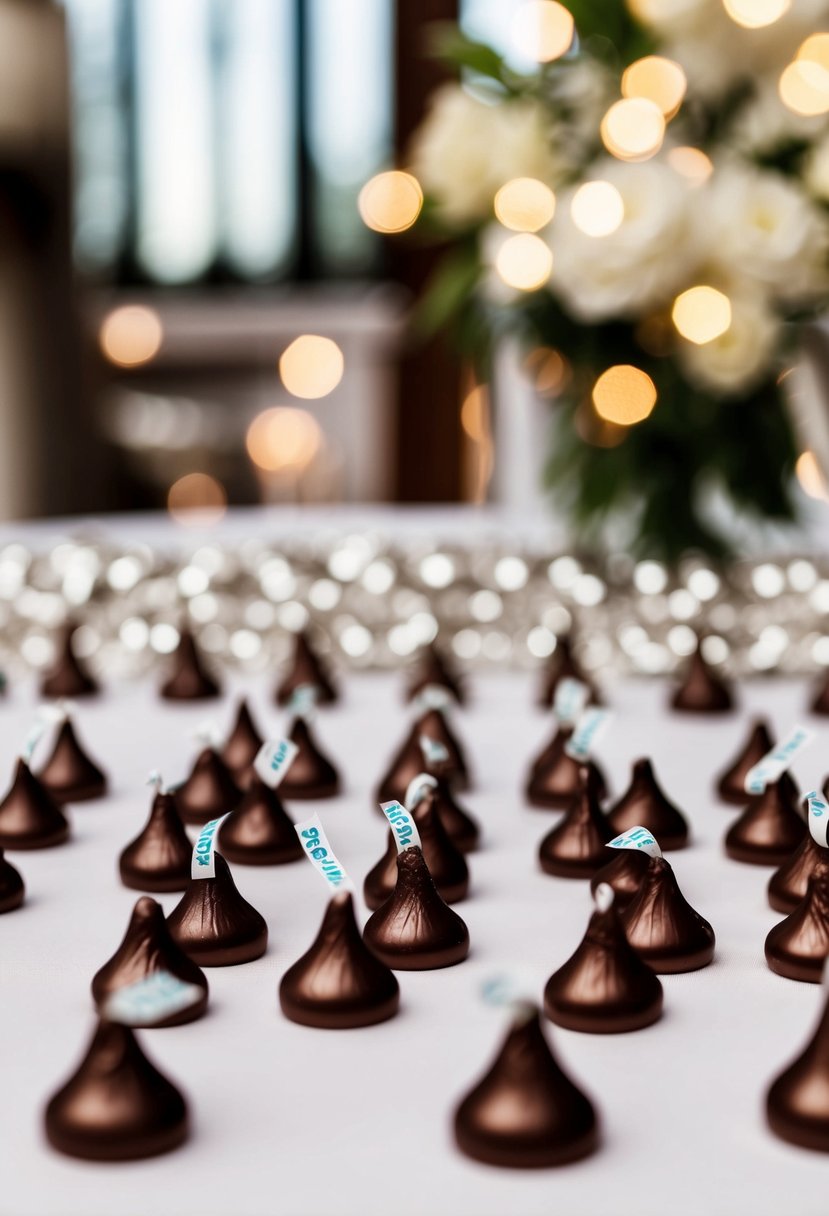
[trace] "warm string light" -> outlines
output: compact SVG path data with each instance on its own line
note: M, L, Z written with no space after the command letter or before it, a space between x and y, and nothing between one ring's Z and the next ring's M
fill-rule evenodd
M601 138L607 150L618 159L626 161L640 161L647 160L658 152L663 142L665 131L665 119L659 106L649 98L633 97L620 99L609 108L601 123Z
M512 42L516 49L527 58L543 63L551 62L565 54L572 45L575 29L572 14L561 4L553 0L530 0L518 8L512 22Z
M274 407L263 412L253 419L247 431L246 442L247 451L254 464L265 472L278 473L286 472L301 473L310 465L322 446L322 433L318 422L305 410L292 407Z
M470 441L470 458L467 463L468 498L475 503L484 502L492 473L494 461L494 454L488 385L480 384L474 386L467 394L461 405L460 417L462 429Z
M378 174L365 183L360 192L358 200L359 213L366 226L380 233L393 234L405 231L416 222L423 204L423 192L417 179L409 173L393 170Z
M170 516L178 523L185 526L205 527L218 523L225 514L227 506L227 496L224 488L218 480L208 474L200 472L194 472L182 476L170 486L167 497L167 505Z
M606 421L622 427L633 425L647 418L656 404L657 392L653 381L644 371L631 365L614 365L600 375L594 385L592 395L593 405L599 417Z
M732 316L731 302L725 294L710 286L700 285L686 290L677 297L672 308L672 319L677 330L682 337L697 345L704 345L720 337L730 328Z
M553 262L552 251L539 236L528 233L520 233L509 237L505 240L498 251L495 262L495 268L502 281L509 287L523 291L532 291L541 288L548 280L552 272Z
M829 491L814 453L807 449L798 457L795 467L796 476L803 491L810 497L825 502L829 501Z
M100 327L99 342L102 351L110 362L125 368L137 367L152 360L160 349L163 338L163 328L159 316L153 309L138 305L125 305L115 309L107 315Z
M577 189L571 203L571 217L576 227L585 234L592 237L600 238L611 234L619 228L624 219L625 212L623 199L619 191L612 183L600 180L586 182Z
M805 117L813 117L829 112L829 70L821 63L811 59L797 58L783 70L778 83L778 89L780 97L785 106L795 114Z
M524 177L513 179L502 186L495 195L494 202L495 215L503 226L515 231L533 233L547 225L554 217L556 201L553 191L538 179Z
M756 29L772 25L786 14L791 7L792 0L723 0L723 6L727 14L737 24L748 29Z
M344 357L338 345L332 339L318 335L306 334L298 337L286 348L279 360L280 376L285 387L292 395L305 399L318 399L331 393L341 381L344 370Z
M571 377L570 365L560 352L550 347L538 347L528 353L523 364L526 373L532 381L535 391L542 397L553 398L559 395L569 382Z
M700 149L690 146L677 146L670 149L667 154L667 159L672 168L684 178L692 186L701 186L709 179L713 171L713 163L706 153Z
M680 65L672 60L659 56L651 55L638 60L628 66L624 71L621 82L621 90L624 98L642 98L652 101L660 110L666 120L670 120L679 110L687 89L687 80L684 72Z

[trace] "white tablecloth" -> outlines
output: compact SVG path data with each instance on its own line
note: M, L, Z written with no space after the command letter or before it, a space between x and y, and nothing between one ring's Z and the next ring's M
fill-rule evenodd
M482 981L512 965L534 977L539 994L548 975L569 956L581 937L591 908L586 883L548 878L537 867L535 847L555 817L525 808L520 792L527 762L549 732L526 676L477 677L473 703L454 717L474 763L475 786L465 801L485 827L486 848L471 857L472 897L457 907L469 924L473 953L461 966L433 973L401 974L402 1014L385 1025L349 1033L296 1027L278 1012L278 978L313 939L328 895L307 863L272 869L234 868L239 887L268 920L271 936L267 956L251 965L210 971L209 1016L191 1026L141 1033L146 1049L190 1097L194 1129L186 1147L165 1157L126 1165L93 1165L58 1156L43 1141L42 1104L73 1068L93 1028L89 980L120 942L136 895L118 884L116 854L144 822L148 807L147 770L158 766L170 781L184 775L195 746L187 733L204 720L204 706L164 706L149 686L114 688L78 710L77 729L114 778L111 797L73 810L73 841L64 848L11 856L25 875L29 897L23 909L0 919L0 1211L6 1216L281 1216L423 1214L614 1216L732 1216L826 1216L829 1158L785 1146L765 1129L762 1102L766 1083L804 1044L822 999L818 987L785 981L766 970L763 937L778 918L764 900L768 871L727 861L721 840L733 816L711 798L711 776L743 737L748 709L768 712L780 733L803 715L804 684L758 682L745 689L741 715L701 721L662 716L663 686L629 683L611 691L616 720L598 748L618 793L633 758L650 752L666 790L685 808L694 826L694 847L672 857L684 893L717 929L715 964L702 972L666 978L663 1022L631 1036L590 1036L549 1028L560 1058L595 1099L603 1121L603 1143L595 1157L561 1170L525 1174L477 1166L456 1152L450 1133L453 1105L485 1067L504 1031L504 1013L481 1002ZM408 720L396 677L351 676L344 704L318 715L318 736L344 768L348 792L335 802L315 805L342 860L359 882L385 846L384 825L372 808L371 790ZM12 689L0 710L0 773L8 773L35 706L33 689ZM796 768L804 784L823 780L829 726L817 724L818 739ZM252 702L264 726L276 731L281 719L258 684ZM223 726L231 718L229 698L216 712Z

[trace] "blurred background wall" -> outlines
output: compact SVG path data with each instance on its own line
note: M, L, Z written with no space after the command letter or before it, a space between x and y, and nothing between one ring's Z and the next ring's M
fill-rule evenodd
M458 16L458 0L59 0L0 0L0 513L3 517L160 507L166 503L357 500L452 501L482 493L469 474L469 439L460 420L465 386L460 368L439 342L424 347L411 342L404 325L410 300L431 270L428 251L389 243L360 220L356 196L375 171L399 162L441 70L425 53L427 25ZM497 21L497 4L476 0L460 7L471 25Z

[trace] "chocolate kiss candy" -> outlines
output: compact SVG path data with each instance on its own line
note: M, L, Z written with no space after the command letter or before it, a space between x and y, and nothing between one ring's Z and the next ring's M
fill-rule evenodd
M199 700L212 698L218 696L220 692L219 685L203 666L195 640L189 630L182 630L175 654L171 673L160 689L161 697L170 700Z
M829 861L821 859L808 881L806 894L793 912L769 931L765 943L765 956L770 969L783 977L806 982L819 983L829 954Z
M12 911L19 907L24 902L25 889L22 877L15 867L10 864L4 857L4 851L0 847L0 914Z
M369 919L364 930L364 941L381 961L396 970L432 970L463 962L469 952L469 935L465 923L443 900L438 892L420 849L413 845L397 855L398 879L393 893Z
M461 680L448 661L434 645L430 644L421 653L419 657L406 692L406 701L413 701L426 687L435 686L445 689L458 704L464 704L466 698Z
M633 765L631 785L608 813L607 818L615 834L620 834L640 824L655 836L664 850L684 848L688 843L689 833L688 825L681 811L669 801L657 782L650 759L639 759Z
M590 881L591 891L595 893L599 885L604 883L613 889L615 896L615 906L619 912L628 905L638 892L648 868L649 855L632 849L613 849L614 855L609 863L594 873Z
M725 837L725 852L733 859L747 864L777 866L786 862L807 833L807 827L779 781L768 784L762 794L751 800L743 812L731 826Z
M445 763L443 774L457 789L468 786L468 769L461 745L440 709L433 708L427 710L412 726L403 744L396 754L378 787L377 802L396 800L404 803L409 783L424 770L424 759L419 738L424 735L443 744L449 754L449 759Z
M744 807L750 797L745 790L745 780L749 770L769 753L774 746L774 741L764 720L756 719L752 725L745 743L730 765L720 776L717 782L717 793L720 799L728 803ZM786 772L780 778L781 790L794 801L799 800L799 792L790 774Z
M527 801L533 806L545 809L563 809L569 806L578 788L580 762L567 754L564 748L574 732L568 727L559 727L551 741L542 751L533 763L525 791ZM603 773L594 761L590 760L588 764L594 775L600 800L607 796L607 784Z
M119 859L120 879L127 888L156 892L182 891L188 886L191 870L192 847L176 807L175 797L171 792L159 792L155 794L148 820L142 831L122 852Z
M264 742L251 715L246 699L241 699L234 726L222 749L221 756L225 764L238 782L246 781L253 772L253 762Z
M811 713L818 715L829 715L829 672L827 672L816 692L809 708Z
M61 632L56 660L53 666L41 681L40 690L42 696L48 698L76 698L98 694L99 689L98 683L86 668L82 661L75 656L72 646L72 639L77 627L71 622Z
M616 1033L638 1030L658 1020L662 1013L663 990L659 979L628 943L610 890L605 886L596 896L598 910L592 915L582 942L565 964L551 976L545 988L544 1011L552 1021L565 1028L590 1033Z
M733 697L730 687L713 672L702 655L699 640L696 649L691 657L681 684L675 691L671 700L672 708L679 711L705 714L729 712L733 707Z
M826 1003L812 1037L801 1054L774 1080L766 1095L766 1113L770 1128L779 1137L798 1146L816 1151L829 1152L829 1003Z
M548 708L553 706L558 683L565 678L575 679L586 685L590 692L590 703L596 705L602 703L595 687L574 656L571 639L565 635L557 639L557 644L544 670L538 700L539 706Z
M19 757L12 784L0 805L0 847L23 850L49 847L63 843L69 835L69 824L63 812L51 793L37 778L23 759Z
M281 792L288 800L295 799L300 800L336 797L340 791L340 779L336 767L322 752L317 744L307 720L299 716L292 723L288 737L299 749L281 784Z
M364 945L355 917L352 896L347 892L338 892L329 902L318 934L310 948L284 975L279 988L280 1005L286 1017L299 1024L325 1029L348 1029L376 1024L395 1016L399 1007L399 985L392 971Z
M437 784L433 791L434 805L445 830L450 839L461 852L470 852L476 848L479 840L480 830L477 823L457 802L452 793L448 780L442 776L436 776Z
M166 920L173 939L198 966L228 966L253 961L265 953L269 931L263 917L242 897L235 884L226 861L219 853L214 853L215 878L192 878L180 901Z
M777 911L787 914L794 911L806 894L809 879L823 859L827 858L827 850L819 846L808 832L802 842L782 866L776 870L769 881L767 892L769 905Z
M65 719L61 724L52 753L38 773L38 778L50 791L55 799L61 803L82 801L101 797L106 793L107 781L105 774L84 751L78 740L70 719Z
M177 1012L163 1021L149 1021L147 1025L161 1027L175 1026L195 1020L206 1011L208 996L208 984L203 972L176 944L171 937L161 904L145 895L136 902L126 933L117 951L95 975L92 982L92 995L97 1005L101 1007L112 994L160 971L167 972L182 981L199 987L203 992L203 998L195 1004Z
M209 746L201 751L186 781L175 790L177 808L184 823L201 824L221 816L235 808L241 799L242 792L234 781L227 767L215 749Z
M277 688L276 699L279 705L288 705L296 689L304 685L314 686L317 692L316 704L330 704L338 701L338 695L321 659L312 646L308 634L304 631L300 631L295 636L293 657L290 669L285 675Z
M715 937L712 926L694 910L683 897L670 864L663 857L649 857L647 870L638 893L620 915L628 941L644 961L658 974L672 974L700 969L710 963L714 955Z
M447 834L439 816L434 790L429 788L422 798L410 812L419 832L422 852L432 878L441 897L447 904L457 902L467 897L469 882L469 870L463 855ZM393 832L389 830L388 848L383 856L367 875L364 886L364 899L369 909L376 910L387 900L394 890L397 882L397 848Z
M303 850L292 821L287 815L277 791L263 782L255 774L241 801L219 830L219 843L222 854L232 863L256 865L275 865L295 861L303 855Z
M546 1040L536 1007L523 1008L515 1019L490 1069L460 1103L454 1115L455 1138L460 1150L468 1156L491 1165L510 1168L542 1168L565 1164L591 1154L598 1146L598 1121L590 1100L561 1069Z
M85 1056L76 1071L48 1103L45 1114L45 1131L50 1144L60 1152L85 1159L110 1161L143 1158L171 1150L181 1144L188 1135L188 1113L184 1097L155 1067L143 1052L132 1030L127 1026L100 1020Z
M604 865L607 855L604 847L615 835L599 804L597 778L586 765L579 769L580 786L566 813L551 831L542 839L539 849L539 858L542 869L548 874L570 878L588 878Z

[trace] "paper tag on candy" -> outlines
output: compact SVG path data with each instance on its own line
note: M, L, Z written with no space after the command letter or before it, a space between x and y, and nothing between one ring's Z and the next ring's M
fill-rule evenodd
M747 793L755 795L762 794L768 785L778 780L790 767L794 760L814 739L814 733L806 727L795 726L782 742L778 744L747 772L744 783L744 787Z
M808 824L810 833L815 843L822 847L826 847L829 842L826 837L829 832L829 805L820 792L815 790L808 793L806 797L808 812Z
M222 737L215 720L210 719L204 721L192 731L192 737L204 747L216 749L222 741Z
M215 857L218 832L221 825L228 817L229 813L210 821L202 827L194 846L191 863L191 878L196 879L215 878Z
M554 715L561 724L569 726L575 724L586 707L590 697L590 690L584 682L572 677L564 677L558 681L556 688L553 709Z
M418 742L426 764L430 766L444 764L450 759L448 748L440 741L434 739L422 733L419 737Z
M308 683L297 686L292 693L288 706L289 713L294 717L309 721L313 718L319 697L319 689L317 685Z
M274 789L282 782L299 750L298 746L289 739L284 738L277 740L269 740L264 743L255 757L253 764L254 770L265 784Z
M509 971L490 976L481 986L480 992L484 1003L495 1008L511 1007L515 1016L529 1015L535 1009L537 985L537 977L531 974L529 969L512 966Z
M656 858L662 857L662 852L656 840L648 830L640 826L635 826L606 843L608 848L638 850L646 853L650 856Z
M607 883L599 883L593 895L596 908L601 914L607 912L612 906L615 900L615 892L612 886Z
M418 713L431 709L445 710L451 703L452 699L450 692L443 685L430 684L424 686L420 691L414 701L414 707Z
M21 752L21 758L28 764L32 757L36 747L50 726L61 723L65 720L65 716L58 704L43 706L38 710L33 723L26 735Z
M103 1017L110 1021L130 1026L147 1026L163 1021L203 1000L204 991L201 987L184 981L165 971L158 971L112 994L106 1001L101 1010Z
M413 820L406 810L397 800L380 803L383 813L391 826L398 853L409 847L416 846L420 848L421 842L417 828Z
M407 788L404 800L405 807L409 810L413 810L423 798L428 790L437 787L438 783L435 777L426 773L421 773L412 779Z
M324 879L328 885L336 890L354 891L354 885L334 853L327 838L318 816L314 815L295 825L295 829L307 857L317 871Z
M610 710L594 707L584 711L579 717L572 735L565 745L565 753L572 759L582 762L588 761L595 742L606 729L611 717Z

